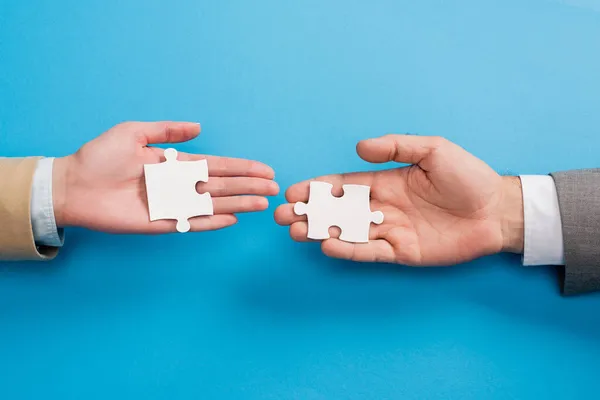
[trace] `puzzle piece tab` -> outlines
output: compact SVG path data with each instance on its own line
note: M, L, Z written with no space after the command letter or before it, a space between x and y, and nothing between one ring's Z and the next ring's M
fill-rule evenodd
M310 181L309 203L297 202L293 208L296 215L307 215L308 221L308 238L317 240L330 239L329 230L330 226L338 226L341 230L340 240L353 243L365 243L369 241L369 231L371 223L382 224L384 217L381 211L372 212L370 208L370 186L348 184L343 186L344 196L339 198L332 195L333 184L324 182Z
M144 165L145 178L150 220L154 221L164 219L170 219L177 220L177 232L186 232L190 230L190 224L188 219L197 216L213 215L213 205L210 193L199 194L196 190L196 185L198 181L208 182L208 166L206 160L192 161L178 161L176 149L165 149L164 154L166 161L158 164L148 164Z

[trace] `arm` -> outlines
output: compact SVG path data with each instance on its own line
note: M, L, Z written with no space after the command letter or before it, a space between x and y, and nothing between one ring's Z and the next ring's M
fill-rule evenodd
M58 232L63 227L75 226L112 233L163 234L175 231L176 221L164 220L150 222L146 199L143 166L164 161L164 151L154 145L184 142L195 138L200 132L200 126L194 123L178 122L129 122L118 125L86 144L74 154L54 160L33 158L0 160L0 260L45 260L54 257L63 241ZM191 230L197 232L224 228L237 223L236 213L260 211L268 207L266 196L277 195L279 188L273 180L274 172L269 166L256 161L183 153L179 152L179 158L188 161L207 159L210 181L198 183L197 191L211 193L214 210L214 215L190 219Z
M57 248L43 245L37 246L34 240L30 204L31 204L34 175L38 162L38 158L30 158L0 159L0 166L0 224L0 260L45 260L54 258L57 253Z
M557 187L550 177L501 177L486 164L455 144L441 138L406 135L388 135L360 142L357 147L358 155L368 162L379 163L393 161L409 165L380 171L332 175L316 178L334 184L334 195L341 195L341 185L354 183L371 186L371 207L385 213L384 224L371 226L369 243L353 244L339 241L339 231L332 229L331 238L321 242L322 251L329 256L357 261L397 263L414 266L446 266L501 252L524 253L524 265L563 264L566 257L565 295L600 289L600 170L552 174ZM278 207L274 216L280 225L289 225L292 239L306 241L307 228L306 217L293 214L293 203L308 200L308 181L291 186L285 193L289 203ZM563 235L565 252L563 256Z
M521 176L524 214L523 253L523 264L527 266L544 265L552 265L559 266L560 285L563 294L570 295L600 290L600 169L567 171L555 173L550 176L534 175ZM515 242L519 243L518 235L515 235Z
M382 137L363 141L358 144L357 151L360 157L371 163L396 162L409 165L379 171L332 175L316 178L334 184L334 195L340 195L342 184L363 184L371 187L371 209L382 211L386 217L381 225L371 225L369 243L351 244L337 239L339 232L331 231L332 237L321 243L323 252L329 256L368 262L387 262L415 266L448 266L504 251L523 252L523 209L520 183L517 177L502 177L486 164L455 144L442 138L410 135L387 135ZM287 203L276 210L275 218L279 224L290 225L290 234L295 240L306 241L307 224L305 217L293 214L293 203L308 200L308 181L291 186L286 192Z
M565 268L562 283L564 294L572 294L600 290L600 169L591 169L556 173L552 174L556 187L560 209L564 247Z

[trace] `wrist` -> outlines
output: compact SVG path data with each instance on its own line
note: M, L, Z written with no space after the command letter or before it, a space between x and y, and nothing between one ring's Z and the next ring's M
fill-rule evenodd
M500 214L501 218L501 226L503 242L502 252L522 253L524 246L524 221L523 198L520 178L512 176L508 177L503 177L503 191Z
M56 158L54 161L52 178L53 182L52 189L52 195L55 219L57 227L61 228L69 225L66 211L67 209L67 201L69 189L68 186L70 171L71 156L67 156L66 157Z

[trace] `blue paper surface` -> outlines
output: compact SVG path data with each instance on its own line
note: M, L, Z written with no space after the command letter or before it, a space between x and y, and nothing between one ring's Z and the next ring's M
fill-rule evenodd
M381 0L232 1L0 0L0 156L66 155L120 121L130 120L189 120L203 123L202 136L177 150L258 159L273 166L282 189L298 181L328 173L393 167L368 165L354 154L357 140L392 132L442 135L465 147L504 174L543 174L558 170L600 166L600 0L507 0L403 1ZM534 399L597 398L600 351L600 295L561 298L554 267L522 267L518 256L499 255L452 268L422 269L327 260L315 244L293 244L285 229L274 224L272 210L285 201L282 194L272 200L269 212L242 216L238 225L220 232L156 237L108 235L79 229L68 230L65 248L53 263L0 263L0 399Z

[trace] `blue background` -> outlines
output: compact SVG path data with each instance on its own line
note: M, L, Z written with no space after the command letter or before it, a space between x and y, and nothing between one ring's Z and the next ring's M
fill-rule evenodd
M203 135L179 150L258 159L274 166L281 188L317 175L374 168L354 155L356 141L394 131L444 135L485 160L501 173L539 173L599 165L600 129L600 1L505 0L407 1L378 0L232 1L0 0L0 152L5 156L66 155L116 123L126 120L189 120L203 123ZM0 263L0 399L510 399L597 398L600 352L600 295L561 298L554 267L522 267L518 256L499 255L452 268L424 269L343 262L322 257L317 245L292 243L285 229L273 223L272 210L284 200L282 195L272 200L269 212L242 216L239 225L220 232L157 237L115 236L75 229L67 232L66 247L53 263Z

